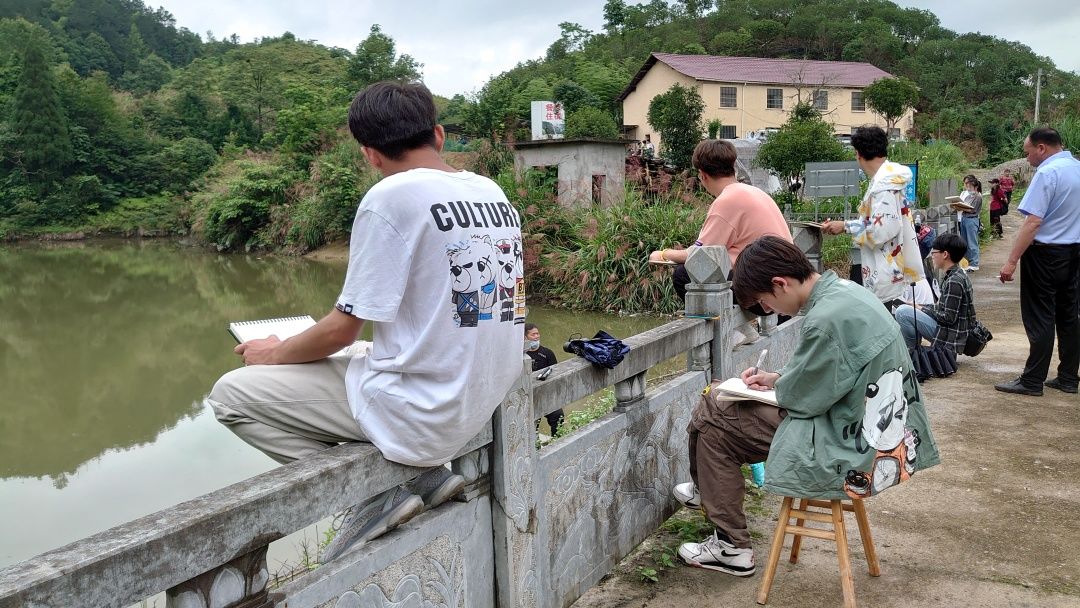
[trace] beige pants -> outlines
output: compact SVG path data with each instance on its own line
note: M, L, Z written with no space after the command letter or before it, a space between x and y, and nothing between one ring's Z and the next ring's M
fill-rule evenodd
M242 367L227 373L218 380L206 400L214 410L217 419L243 440L280 463L287 463L343 442L366 440L354 418L346 394L345 376L351 356L336 356L312 363L285 365L257 365Z

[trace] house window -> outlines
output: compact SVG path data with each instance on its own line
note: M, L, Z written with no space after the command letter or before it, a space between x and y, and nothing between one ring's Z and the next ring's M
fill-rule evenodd
M851 93L851 110L861 112L866 110L863 92L858 91Z
M779 88L769 88L767 91L767 109L783 109L783 89Z
M605 175L601 174L594 174L592 177L592 185L591 198L593 204L601 204L603 201L603 193L605 181Z
M813 93L813 108L819 110L828 110L828 92L824 90L815 90Z
M737 108L737 87L720 87L720 108Z
M722 125L719 132L720 138L725 139L736 139L736 133L735 126L731 125Z

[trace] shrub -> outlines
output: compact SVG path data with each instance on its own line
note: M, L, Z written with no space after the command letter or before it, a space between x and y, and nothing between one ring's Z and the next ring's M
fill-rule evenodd
M690 167L694 148L702 138L701 119L704 109L704 103L696 88L683 86L676 83L664 93L653 98L650 103L647 118L649 123L662 135L662 157L679 169L686 169Z
M714 118L707 122L708 139L716 139L722 126L722 120Z
M181 192L190 188L193 182L204 174L217 161L217 154L212 145L201 139L188 137L172 143L154 156L152 162L159 168L158 188L165 191L176 192Z
M124 199L107 212L90 219L89 223L91 228L101 231L126 235L138 234L184 234L187 230L187 225L184 219L184 202L181 197L159 196Z
M847 160L851 158L850 154L834 136L832 126L821 119L820 115L806 104L799 104L793 109L791 118L760 147L755 161L759 166L770 170L779 176L782 181L801 178L807 162L829 162Z
M672 286L669 270L647 264L648 254L654 249L692 244L704 219L704 207L689 201L672 198L657 202L646 201L636 192L628 191L622 203L606 208L565 210L549 199L550 193L529 194L529 185L518 182L515 203L523 211L527 282L529 293L541 295L553 304L575 309L603 310L610 312L673 312L682 308Z
M261 244L256 237L259 230L270 222L270 203L266 200L257 200L242 196L213 199L206 211L205 226L205 237L220 250L251 249Z
M199 195L196 199L198 218L205 239L221 250L250 249L271 244L274 240L268 235L259 233L270 224L272 206L288 203L290 190L298 179L297 174L276 163L257 159L239 160L227 169L233 173L224 179L223 188Z
M892 161L906 164L919 163L919 170L916 195L920 205L929 205L929 188L931 181L942 179L959 178L968 171L970 165L963 151L955 145L945 140L936 140L928 145L912 141L895 143L890 146L889 157Z
M483 140L474 140L475 146L470 142L470 149L475 148L476 155L470 164L469 170L484 176L493 177L513 167L513 155L509 148L501 142L485 139Z
M607 113L599 109L586 106L568 114L566 121L565 138L590 138L613 139L618 137L619 131L614 119Z

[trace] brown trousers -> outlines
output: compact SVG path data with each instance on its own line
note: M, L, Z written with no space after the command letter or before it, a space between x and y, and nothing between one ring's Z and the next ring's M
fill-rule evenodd
M691 476L701 496L702 507L708 519L738 547L748 549L751 545L744 509L745 482L740 467L744 464L764 461L767 457L772 439L779 424L786 416L786 411L778 407L754 401L727 401L714 398L714 391L709 391L701 399L693 412L688 430Z

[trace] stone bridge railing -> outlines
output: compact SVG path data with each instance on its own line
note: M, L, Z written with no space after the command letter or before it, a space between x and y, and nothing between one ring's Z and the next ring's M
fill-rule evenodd
M767 368L780 367L794 348L801 318L776 327L773 318L760 318L761 340L738 347L731 336L748 318L733 304L727 282L728 257L724 249L702 248L691 253L687 267L694 282L688 288L686 317L624 340L632 350L615 370L600 369L579 358L559 363L544 382L527 371L494 415L491 426L466 446L451 465L469 481L463 501L448 503L422 515L380 539L271 590L265 552L269 543L408 480L420 470L386 462L370 444L343 445L0 570L0 608L130 606L165 590L168 608L360 607L401 608L565 607L595 584L678 507L669 494L672 484L689 479L685 429L700 392L712 376L729 376L753 364L761 348L768 348ZM606 387L614 387L615 409L567 437L537 450L535 419ZM674 357L686 357L686 369L653 387L644 380L649 369Z

